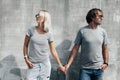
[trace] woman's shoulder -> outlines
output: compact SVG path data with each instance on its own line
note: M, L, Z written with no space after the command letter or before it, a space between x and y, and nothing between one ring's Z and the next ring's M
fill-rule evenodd
M32 26L27 29L29 30L35 30L36 28L36 26Z
M28 32L31 34L33 34L34 33L36 28L34 27L36 26L31 26L33 27L29 27L27 31Z
M31 26L33 27L29 27L28 30L30 32L34 32L36 28L35 26Z

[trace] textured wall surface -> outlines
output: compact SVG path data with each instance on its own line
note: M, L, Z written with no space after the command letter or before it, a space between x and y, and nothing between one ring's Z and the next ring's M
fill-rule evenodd
M44 9L48 10L50 13L52 17L52 25L56 46L56 48L59 54L61 60L63 64L65 64L70 53L76 34L80 27L87 25L85 18L87 13L90 9L95 7L100 8L103 10L104 14L104 18L103 22L102 27L105 28L108 34L109 44L108 43L109 49L109 53L110 57L109 66L105 71L104 76L104 80L120 80L120 55L119 57L120 51L120 37L119 39L120 33L120 0L0 0L0 80L24 80L25 74L26 76L26 71L27 67L24 61L23 56L22 50L24 39L25 34L27 29L32 26L36 25L35 19L35 15L39 10ZM61 73L58 69L58 67L52 56L50 56L52 65L51 80L78 80L79 70L79 55L78 53L66 76L62 74Z

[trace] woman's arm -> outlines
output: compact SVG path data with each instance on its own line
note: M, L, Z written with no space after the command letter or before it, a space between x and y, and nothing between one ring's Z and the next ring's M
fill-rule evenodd
M26 35L25 37L23 49L23 53L25 61L29 68L33 68L33 64L29 61L28 56L28 46L30 39L31 38Z
M54 42L52 41L53 42L49 42L50 50L57 63L58 64L61 71L64 72L65 68L65 66L64 68L59 58L57 51L56 51Z

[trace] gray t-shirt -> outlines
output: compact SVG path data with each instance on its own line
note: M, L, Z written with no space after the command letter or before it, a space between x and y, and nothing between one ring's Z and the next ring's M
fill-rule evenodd
M29 52L28 57L29 55L29 60L34 63L37 63L42 62L48 60L49 60L49 55L50 51L49 48L49 44L48 43L52 41L53 41L53 37L51 33L48 32L44 34L39 34L36 29L37 28L33 27L29 29L28 30L26 35L30 37L29 48Z
M103 28L99 27L95 28L97 29L92 29L87 26L83 27L79 30L79 31L77 35L75 40L75 44L79 45L79 46L81 45L80 61L80 68L95 69L99 69L100 67L103 63L102 49L102 45L106 45L107 43L107 36L106 32Z

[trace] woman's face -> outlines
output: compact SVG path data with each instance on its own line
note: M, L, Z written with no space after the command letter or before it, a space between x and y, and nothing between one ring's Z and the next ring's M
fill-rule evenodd
M40 13L36 15L36 19L37 23L43 23L45 21L44 12L41 11Z

